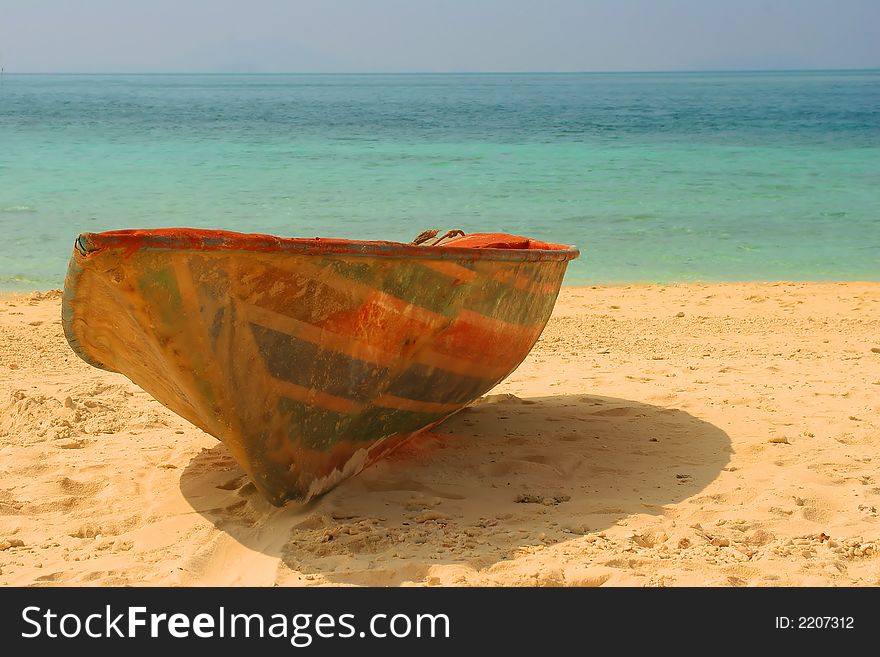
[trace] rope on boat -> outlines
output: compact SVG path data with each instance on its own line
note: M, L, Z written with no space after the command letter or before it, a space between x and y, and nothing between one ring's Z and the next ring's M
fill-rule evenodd
M457 229L452 229L443 234L441 237L430 243L427 243L434 238L440 233L440 229L427 229L419 234L411 243L414 245L437 246L455 237L466 235L463 230Z

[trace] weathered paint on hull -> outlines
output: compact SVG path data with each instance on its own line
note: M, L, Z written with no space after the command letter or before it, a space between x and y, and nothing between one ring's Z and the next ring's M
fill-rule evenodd
M63 326L75 352L92 365L124 374L173 411L223 441L260 491L275 505L290 499L306 500L354 474L412 436L439 423L493 387L517 367L536 342L551 313L569 259L577 256L576 249L504 236L472 236L437 247L337 240L300 240L222 232L178 229L154 231L125 231L80 235L70 262L63 301ZM508 243L498 239L520 240L518 248L485 248Z

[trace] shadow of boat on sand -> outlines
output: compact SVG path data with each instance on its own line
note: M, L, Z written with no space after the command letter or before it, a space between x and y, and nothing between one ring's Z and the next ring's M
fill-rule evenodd
M730 439L721 429L680 410L609 397L573 395L520 399L511 395L490 395L427 434L407 443L389 457L307 505L276 508L264 501L221 444L194 456L181 477L181 490L193 508L242 545L280 560L274 579L279 584L333 583L387 585L424 581L433 565L457 565L464 572L495 570L509 559L611 527L624 518L637 514L662 515L664 507L692 497L716 478L729 459Z

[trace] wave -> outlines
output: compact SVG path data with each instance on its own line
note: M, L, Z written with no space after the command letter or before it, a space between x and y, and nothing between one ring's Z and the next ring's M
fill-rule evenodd
M26 205L11 205L13 206L0 207L0 214L9 214L30 213L34 213L38 211L35 207Z

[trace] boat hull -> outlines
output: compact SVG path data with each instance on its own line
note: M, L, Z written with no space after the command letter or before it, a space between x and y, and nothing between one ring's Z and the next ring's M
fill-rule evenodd
M68 341L79 356L98 367L124 374L170 409L224 442L264 496L275 504L312 498L367 466L407 439L434 426L492 388L518 366L536 342L552 311L568 260L578 254L572 249L537 243L539 248L417 247L392 243L333 240L287 240L266 236L179 229L175 231L125 231L80 235L70 262L63 301L63 325Z

